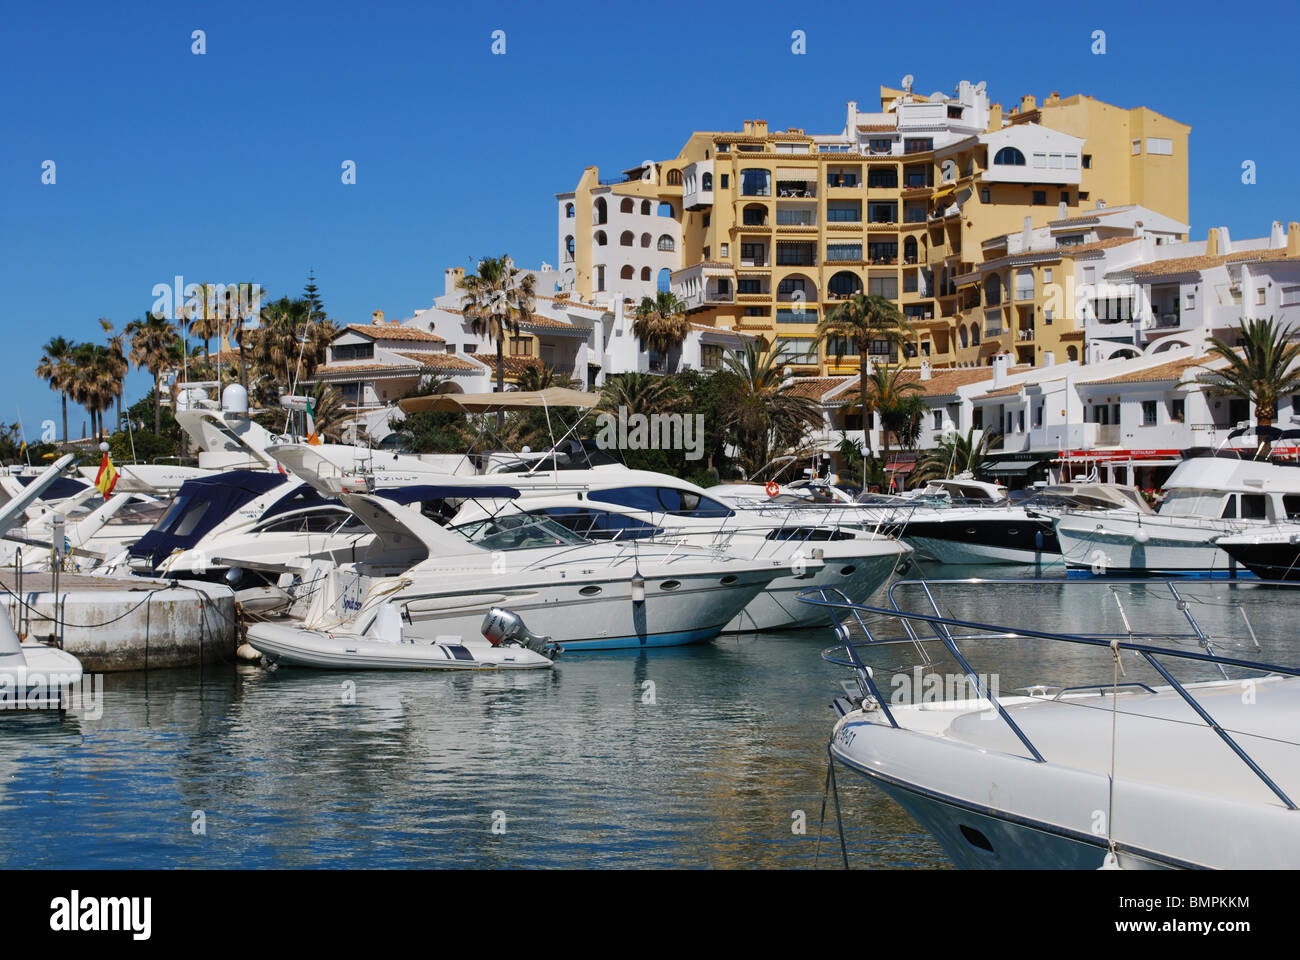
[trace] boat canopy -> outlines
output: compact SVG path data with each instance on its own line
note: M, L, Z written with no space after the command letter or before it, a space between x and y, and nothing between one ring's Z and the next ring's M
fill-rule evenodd
M518 489L503 485L446 485L420 484L376 491L376 495L396 503L404 505L419 502L448 499L517 499L521 495Z
M398 405L402 411L408 414L427 411L442 411L472 413L479 413L521 409L564 407L575 407L583 409L592 409L600 402L600 395L583 391L556 387L538 391L515 391L474 394L454 393L444 393L401 400Z

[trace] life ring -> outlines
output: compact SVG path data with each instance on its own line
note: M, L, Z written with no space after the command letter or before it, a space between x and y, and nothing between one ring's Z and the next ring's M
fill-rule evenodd
M778 484L774 479L765 485L765 491L769 497L774 497L778 495L780 489Z

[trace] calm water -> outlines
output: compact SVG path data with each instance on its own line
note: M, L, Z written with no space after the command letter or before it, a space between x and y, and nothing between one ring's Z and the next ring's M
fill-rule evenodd
M344 674L248 667L107 676L104 716L97 720L16 715L0 716L0 829L24 841L2 846L0 867L81 867L813 867L834 695L844 672L819 659L829 631L724 638L700 647L571 656L550 672L512 675ZM1104 585L942 587L939 599L947 612L976 620L1069 628L1121 629L1117 606ZM840 790L853 866L947 867L942 850L909 818L873 788L840 771ZM1225 601L1243 598L1266 657L1292 662L1296 602L1280 591L1201 584L1187 589L1194 611L1227 652L1254 654L1239 610ZM1109 657L1086 651L1051 651L1022 642L968 645L977 672L997 670L1002 694L1029 682L1074 683L1109 679ZM1130 618L1185 632L1187 625L1163 587L1121 588L1121 600ZM910 672L917 659L910 647L891 647L873 658L878 679ZM829 810L820 865L838 865L833 815ZM202 811L207 833L194 834L195 811ZM945 571L964 578L978 571L965 567ZM1011 567L977 572L1005 577ZM1134 663L1128 679L1146 678ZM807 832L794 831L801 810Z

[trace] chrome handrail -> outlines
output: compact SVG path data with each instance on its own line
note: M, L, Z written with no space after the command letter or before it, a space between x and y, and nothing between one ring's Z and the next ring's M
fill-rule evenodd
M1137 652L1290 811L1299 807L1157 658L1167 657L1217 665L1221 671L1227 666L1300 678L1300 667L1289 667L1215 654L1207 638L1173 582L1134 578L1107 581L1108 587L1126 583L1154 587L1164 584L1195 632L1188 634L1160 634L1164 640L1195 642L1204 652L1159 646L1135 640L1133 634L1073 634L981 623L942 615L931 588L936 585L1049 584L1059 586L1077 581L1002 578L980 579L900 580L890 585L887 594L890 606L877 607L851 601L837 588L814 588L798 593L799 601L826 608L841 645L823 650L823 660L855 669L864 696L872 696L893 727L899 727L856 648L922 642L911 625L914 621L931 626L935 640L941 642L960 665L983 699L988 701L1029 752L1035 763L1047 761L1006 711L996 695L983 684L957 646L958 639L1038 639ZM906 637L877 638L863 619L864 614L896 619L904 624ZM903 610L894 592L900 587L921 587L933 613ZM848 611L866 639L854 642L841 614ZM1252 581L1252 585L1297 587L1290 581ZM834 655L843 648L848 661ZM953 629L971 632L958 635Z

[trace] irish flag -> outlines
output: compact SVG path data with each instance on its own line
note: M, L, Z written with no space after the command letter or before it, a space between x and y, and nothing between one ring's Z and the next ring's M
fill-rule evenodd
M97 489L103 494L104 498L108 499L112 492L118 479L118 472L112 464L109 454L105 451L94 484Z
M306 422L308 433L307 443L313 445L320 445L322 441L316 429L314 418L314 406L312 398L307 398L306 403Z

